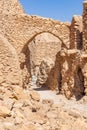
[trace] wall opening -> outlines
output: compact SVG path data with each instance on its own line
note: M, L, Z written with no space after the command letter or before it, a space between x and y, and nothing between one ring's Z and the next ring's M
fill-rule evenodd
M81 33L78 29L77 31L77 49L81 50L83 48L82 39L82 31Z
M30 65L31 77L32 81L34 78L35 80L34 79L35 83L39 82L37 83L41 85L40 86L46 83L48 76L52 68L54 67L57 53L61 50L62 42L59 38L50 33L46 32L45 32L43 33L42 33L34 37L31 42L30 41L28 45L27 45L30 52Z
M22 87L25 88L29 87L29 85L31 77L30 64L30 52L27 46L27 44L23 49L22 53L24 54L25 58L20 64L20 67L22 71L22 80L23 84Z
M62 89L62 79L61 68L59 68L58 77L58 85L59 95L61 93Z
M38 34L33 36L26 44L22 50L22 53L25 54L25 61L21 63L21 65L20 66L24 74L23 79L24 82L26 78L27 75L27 80L29 77L29 81L28 79L27 83L23 83L32 86L37 86L37 82L39 82L40 86L45 84L46 84L46 80L48 77L48 72L49 74L55 64L56 56L56 55L61 49L62 45L65 45L61 39L55 35L49 32L42 32ZM48 70L47 67L43 66L41 68L41 65L44 61L48 67ZM43 69L44 75L40 72L40 68L42 69L41 72ZM61 87L61 82L59 82L59 88L61 88L60 85ZM58 75L56 78L56 79L58 83ZM55 86L58 88L58 85ZM23 86L25 86L24 84ZM42 83L43 81L43 84Z
M74 84L74 88L73 93L75 96L77 100L80 100L85 94L84 90L85 92L84 82L84 77L82 71L80 67L79 66L75 73L74 80L75 81Z

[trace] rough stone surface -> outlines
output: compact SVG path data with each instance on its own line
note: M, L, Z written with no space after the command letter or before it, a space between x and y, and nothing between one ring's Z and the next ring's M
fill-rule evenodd
M78 16L74 15L71 23L65 23L51 19L44 18L37 16L30 16L25 14L18 0L0 0L0 129L3 130L79 130L87 130L87 49L87 1L84 2L83 7L83 16ZM50 91L54 89L56 91Z
M0 69L1 69L0 76L0 82L1 86L3 85L8 86L8 84L13 85L19 85L23 87L23 88L27 88L34 85L41 86L46 86L51 89L57 89L59 93L65 94L68 99L73 96L78 99L84 95L87 95L87 74L86 70L87 66L86 61L86 52L84 48L86 48L86 43L84 39L86 39L86 33L85 29L86 23L86 13L85 9L87 3L84 3L83 17L79 16L74 16L72 20L71 24L44 18L33 16L26 15L17 0L14 1L10 0L6 2L5 0L1 0L1 6L0 11L3 13L0 13L0 33L4 37L0 39L7 39L9 45L6 45L6 47L4 47L6 43L6 40L1 41L0 44L2 44L0 52L1 56ZM7 48L8 52L6 50Z
M2 13L0 15L0 29L1 35L7 39L9 43L13 48L15 52L11 58L10 60L11 53L7 58L4 53L4 57L7 59L3 62L6 62L2 65L1 63L1 70L2 68L1 75L0 79L1 78L0 82L7 84L16 85L21 84L22 87L25 88L32 86L33 82L39 86L43 85L47 85L50 89L58 89L58 91L63 93L69 98L74 95L76 97L83 96L81 95L86 94L86 61L86 56L85 58L81 56L81 55L85 53L83 49L82 42L82 31L84 32L84 30L82 30L82 25L83 23L83 27L85 26L85 22L82 23L82 18L81 16L74 16L71 25L67 23L63 23L59 21L55 21L51 19L48 19L35 16L31 16L24 14L22 8L19 3L15 0L14 2L10 0L7 2L3 0L1 2L2 7L0 9ZM11 69L6 69L8 65L3 65L7 63L7 61ZM85 10L83 13L83 20L85 16ZM85 36L83 32L83 40ZM6 67L2 69L3 66L7 66ZM4 45L0 48L3 49ZM84 11L85 9L85 4L84 6ZM9 46L10 50L13 50L10 48ZM3 60L1 62L5 59L3 57ZM3 56L2 52L1 53Z
M21 90L19 86L15 86L11 91L10 89L1 87L0 90L1 91L0 96L2 96L2 98L0 98L0 128L3 130L7 130L5 129L12 130L30 130L62 130L73 129L86 130L87 128L87 111L86 113L87 102L85 102L85 98L80 101L76 102L74 99L70 100L68 100L64 97L59 95L56 95L58 100L52 99L54 100L48 99L48 95L50 95L49 97L51 98L53 93L52 91L46 95L46 93L45 92L46 98L43 98L43 97L39 100L34 100L36 99L32 98L31 94L35 94L40 96L39 93L35 92L34 93L32 89L26 90L25 91L22 87ZM18 96L18 99L16 96L12 96L14 95L15 92ZM44 93L42 92L43 94L41 95L44 95ZM3 92L5 91L6 93Z
M74 15L72 19L71 27L70 30L71 30L70 37L70 48L73 49L82 49L82 33L83 25L82 20L82 16L76 16Z
M4 0L0 0L0 15L7 15L11 14L12 15L16 14L23 13L23 10L21 6L18 1L19 0L13 0L15 1L11 0L6 1Z
M8 86L9 88L9 85L20 85L22 84L21 77L20 66L18 57L15 49L4 37L0 35L0 86L5 86L3 87Z

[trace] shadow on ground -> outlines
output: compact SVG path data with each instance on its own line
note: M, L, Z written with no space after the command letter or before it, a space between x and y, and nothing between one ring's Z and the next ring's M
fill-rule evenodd
M50 90L45 86L40 86L42 87L34 88L33 90L39 91L43 91Z

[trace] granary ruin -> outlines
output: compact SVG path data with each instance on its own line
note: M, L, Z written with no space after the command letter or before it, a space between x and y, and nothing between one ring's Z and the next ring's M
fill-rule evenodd
M79 99L85 95L87 95L87 0L83 1L83 12L82 16L76 16L78 15L73 16L71 23L66 22L62 22L55 20L44 18L37 16L32 16L25 14L21 6L17 0L7 0L9 1L4 0L0 0L0 86L4 86L5 87L17 85L26 89L29 87L32 87L33 82L38 87L46 86L50 89L54 90L54 89L58 91L58 93L63 94L69 99L73 96L77 99Z

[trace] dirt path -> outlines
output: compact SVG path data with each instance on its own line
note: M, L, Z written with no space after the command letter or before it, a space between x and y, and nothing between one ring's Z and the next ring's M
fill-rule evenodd
M50 99L54 101L54 105L55 104L63 108L64 110L68 111L72 111L81 115L85 117L86 119L87 117L87 101L86 103L84 98L79 101L77 101L73 98L70 100L66 99L66 97L62 95L57 95L56 93L58 92L54 91L48 90L45 88L39 88L33 87L33 89L39 93L41 97L41 99Z

